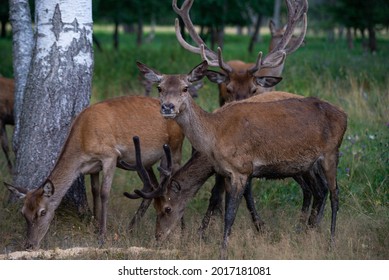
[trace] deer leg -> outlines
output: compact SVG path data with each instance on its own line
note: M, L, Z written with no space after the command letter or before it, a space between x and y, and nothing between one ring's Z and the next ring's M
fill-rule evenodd
M94 219L100 220L101 208L100 190L99 173L94 173L90 175L91 181L91 188L93 199L93 211Z
M255 207L255 203L253 197L252 191L251 178L247 181L247 183L245 189L244 194L243 194L246 201L246 203L247 209L248 209L251 216L253 222L258 232L260 232L263 226L264 226L264 222L263 221L259 215Z
M225 178L217 174L215 176L215 184L213 188L212 187L211 196L209 201L209 205L206 214L205 214L200 227L198 231L201 237L204 238L204 236L205 232L208 227L211 217L214 213L215 211L222 212L221 207L222 200L222 196L224 192L225 186Z
M1 137L1 142L2 148L6 158L8 167L11 173L13 168L9 155L8 137L7 136L5 125L2 125L1 123L1 134L0 139Z
M338 160L338 152L332 153L324 157L323 164L323 171L330 193L331 208L332 212L331 219L331 247L335 242L335 230L336 226L337 212L339 208L339 197L338 199L339 191L336 176Z
M110 190L112 185L113 177L116 166L116 160L109 159L105 162L103 162L103 173L102 184L100 192L101 206L101 216L99 222L99 241L100 245L103 245L105 241L107 222L108 202Z
M132 218L128 227L128 231L132 231L136 225L138 225L141 218L142 218L149 207L152 201L152 199L142 199L141 205L140 205L135 214L133 218ZM158 182L156 177L154 173L152 168L146 168L148 174L153 186L158 186Z
M305 227L307 223L308 219L309 212L312 200L312 193L310 184L308 180L302 176L298 176L294 177L295 181L298 182L302 190L303 194L303 200L301 212L300 221L300 226Z
M224 229L223 240L221 248L221 259L227 259L227 254L228 240L231 233L231 229L235 219L240 202L244 192L247 179L240 178L237 180L227 180L226 196L225 213L225 222Z
M328 191L328 187L326 178L322 168L321 161L318 161L313 167L313 168L309 173L309 179L313 196L314 197L312 207L311 214L308 221L308 225L312 227L316 227L320 222L323 216Z

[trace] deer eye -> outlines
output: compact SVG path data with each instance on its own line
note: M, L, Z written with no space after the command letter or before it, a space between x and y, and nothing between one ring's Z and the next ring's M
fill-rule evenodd
M45 216L47 212L45 209L40 209L38 215L41 217Z
M182 91L184 92L188 92L188 87L184 87Z
M170 214L172 210L170 207L165 207L164 211L165 211L166 214Z
M257 92L257 88L253 88L251 91L252 94L255 94Z
M157 89L160 94L162 92L162 88L159 86L158 85Z

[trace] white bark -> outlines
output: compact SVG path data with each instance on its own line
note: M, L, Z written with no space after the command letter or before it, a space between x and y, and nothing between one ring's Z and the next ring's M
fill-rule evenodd
M20 119L19 146L16 161L14 184L22 187L31 188L38 187L47 177L54 165L58 157L67 135L73 118L84 108L88 105L90 100L93 63L92 36L92 5L91 0L41 0L35 2L35 46L21 112Z
M33 32L29 2L28 0L9 0L10 8L10 22L12 26L13 50L13 65L15 84L15 97L14 116L15 124L13 140L13 148L16 154L18 148L19 122L24 92L32 56L33 44Z

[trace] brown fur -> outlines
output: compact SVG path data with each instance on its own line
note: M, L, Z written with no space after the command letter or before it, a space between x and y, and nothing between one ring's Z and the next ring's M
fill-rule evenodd
M7 135L5 125L14 125L14 93L15 89L14 80L8 78L0 77L0 136L2 148L7 160L8 167L11 173L12 171L12 163L10 159L9 152L8 136Z
M38 248L41 240L47 232L55 210L74 180L81 174L91 174L92 190L94 206L94 215L99 221L100 238L103 243L106 231L107 209L109 194L115 169L120 159L132 164L135 162L133 137L138 136L143 140L141 145L143 154L143 162L150 177L155 176L152 172L152 165L161 160L165 161L162 146L166 144L170 145L173 155L174 170L178 168L181 158L181 150L184 136L178 125L172 120L166 120L159 114L160 106L159 100L153 98L137 96L126 96L108 100L92 105L81 112L74 121L65 144L53 170L44 184L40 187L27 192L26 198L23 209L23 213L27 221L27 248ZM99 172L102 172L102 185L99 184Z
M279 178L301 176L321 182L315 182L324 194L329 190L331 194L332 220L331 225L331 239L335 234L336 215L338 208L338 189L336 177L339 150L347 125L347 115L337 107L316 98L294 98L264 103L260 102L235 102L219 109L213 113L208 113L201 109L193 100L188 93L182 90L163 87L164 76L158 82L160 87L161 113L170 118L174 118L181 127L185 135L197 151L204 153L211 162L216 172L227 178L227 192L225 220L225 227L222 250L222 257L226 257L228 239L240 200L245 189L246 183L250 177ZM200 80L207 72L207 63L203 62L192 70L186 80L177 75L171 75L182 82ZM143 65L143 71L151 78L157 75L151 69Z

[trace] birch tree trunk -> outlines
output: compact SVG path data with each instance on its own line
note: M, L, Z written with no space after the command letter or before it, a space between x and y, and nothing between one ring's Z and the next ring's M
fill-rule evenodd
M10 0L10 20L12 28L13 50L13 66L15 85L15 96L14 119L15 123L13 141L13 149L16 155L18 148L20 111L22 107L23 97L32 56L33 45L33 32L29 1L27 0Z
M92 32L92 5L91 0L41 0L35 2L35 44L28 78L20 112L18 143L18 148L14 178L14 184L31 189L40 186L48 176L55 164L74 118L80 111L88 105L91 93L91 88L93 65ZM77 180L68 199L74 202L80 211L86 210L86 198L83 180Z

